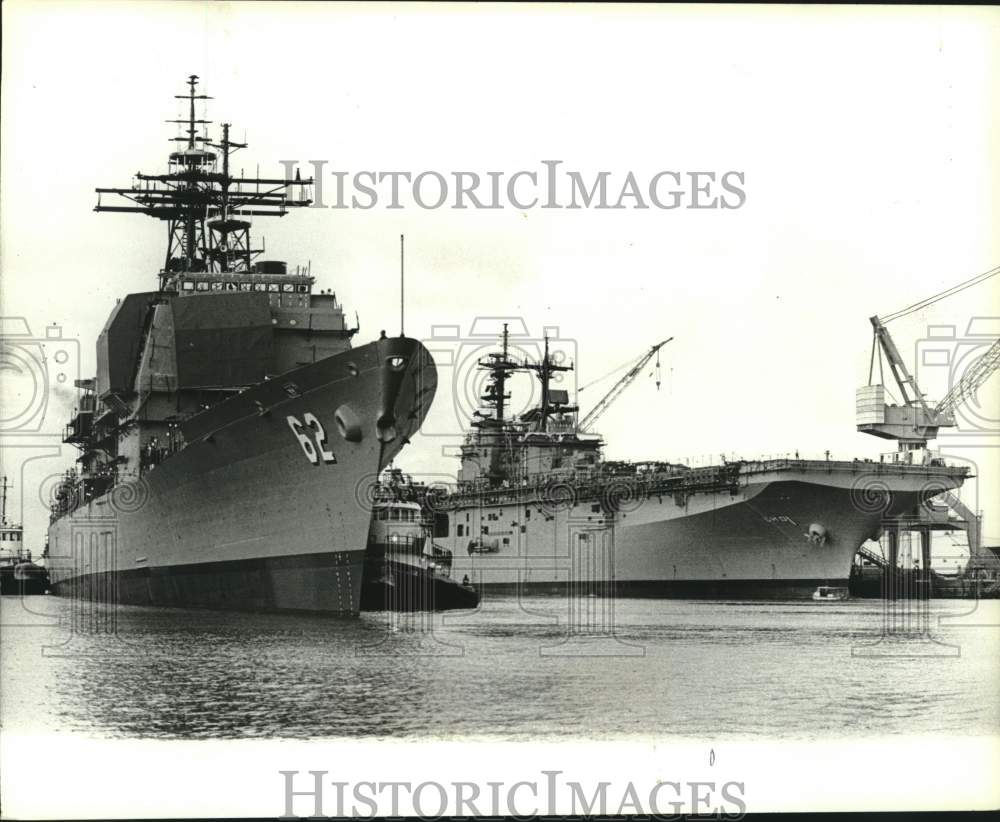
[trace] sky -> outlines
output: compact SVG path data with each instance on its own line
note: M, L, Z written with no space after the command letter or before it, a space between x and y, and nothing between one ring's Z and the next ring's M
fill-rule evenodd
M119 296L154 287L166 242L164 225L139 215L95 214L95 186L126 186L136 171L163 172L187 74L201 76L210 120L233 122L234 136L251 144L238 158L248 174L280 176L282 160L326 160L326 171L542 172L547 159L590 179L607 170L615 191L629 172L645 181L658 172L741 172L746 202L734 209L529 209L313 208L254 225L273 258L311 265L319 289L332 288L361 326L358 343L398 331L399 234L406 234L406 332L455 357L452 368L441 359L439 396L424 429L396 464L426 478L454 475L470 362L484 341L470 336L477 318L510 317L530 350L547 328L574 363L577 385L588 383L667 337L659 391L647 369L600 420L608 458L704 462L790 453L875 458L893 445L855 432L854 393L868 378L872 315L890 313L1000 264L997 79L1000 75L1000 12L987 8L534 7L382 5L15 2L4 3L0 209L0 315L26 320L35 338L56 323L72 355L66 371L92 376L97 335ZM928 397L942 397L954 368L934 366L943 356L961 364L1000 332L1000 276L889 326ZM13 508L40 549L46 524L44 490L75 455L58 437L74 400L53 381L39 435L5 438L3 471L14 480ZM946 456L972 463L979 478L962 492L967 505L984 510L989 541L1000 543L1000 378L993 375L954 434L937 441ZM3 371L4 420L28 401L23 379ZM580 394L585 412L613 384L607 380ZM442 339L442 329L457 327L465 345Z

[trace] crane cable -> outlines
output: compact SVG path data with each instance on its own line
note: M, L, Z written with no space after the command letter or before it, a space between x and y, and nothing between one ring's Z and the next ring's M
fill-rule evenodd
M633 366L646 355L644 354L637 358L632 358L628 361L616 367L602 376L589 382L583 386L577 389L578 393L600 382L630 366Z
M600 382L630 366L634 366L644 358L648 352L644 352L640 357L632 359L618 366L601 376L576 389L578 393ZM657 390L661 383L661 373L660 352L657 348L656 355L655 371ZM653 376L654 372L651 372L649 376Z
M1000 273L1000 266L998 266L937 294L909 306L879 319L884 324L929 306L943 299L982 282Z

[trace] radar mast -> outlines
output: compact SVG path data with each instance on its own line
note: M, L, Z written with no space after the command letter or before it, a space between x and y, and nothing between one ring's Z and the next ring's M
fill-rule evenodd
M167 172L163 174L137 173L129 188L97 188L98 202L94 211L140 213L166 222L168 238L165 260L159 283L161 290L173 290L174 275L186 272L235 272L250 271L255 257L263 252L263 248L253 248L250 237L251 217L282 217L291 209L310 206L313 178L302 179L297 173L294 179L231 176L230 155L248 144L230 141L230 123L222 123L222 141L216 142L197 131L213 122L196 116L195 101L213 99L197 92L199 77L193 74L188 77L188 92L175 98L188 101L187 119L165 121L182 125L184 134L170 139L183 145L169 154ZM102 194L117 197L113 204L104 204Z

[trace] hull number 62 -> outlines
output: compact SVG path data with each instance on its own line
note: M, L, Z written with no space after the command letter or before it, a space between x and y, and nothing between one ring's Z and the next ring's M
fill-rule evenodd
M287 423L298 441L307 459L314 465L319 465L321 460L328 464L336 464L337 460L334 454L326 448L327 435L321 423L311 412L306 412L303 416L302 421L291 415L287 416Z

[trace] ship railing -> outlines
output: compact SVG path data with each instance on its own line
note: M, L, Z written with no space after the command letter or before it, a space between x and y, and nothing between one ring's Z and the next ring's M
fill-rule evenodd
M561 494L562 499L569 497L578 502L599 499L617 486L618 494L627 493L635 498L729 490L732 494L751 477L788 471L835 471L855 474L906 475L925 475L929 477L953 473L955 469L942 466L885 463L862 459L847 461L777 458L768 460L734 461L720 465L694 469L666 476L645 476L618 469L587 477L561 476L529 478L507 488L486 488L479 486L461 488L446 497L444 507L457 507L467 503L502 505L542 499L554 494L560 485L565 489Z
M849 460L776 458L775 459L742 461L730 465L739 464L742 476L788 470L840 472L906 476L924 475L928 477L953 474L957 466L947 466L942 460L940 464L934 463L916 464L884 462L865 458L858 458Z

